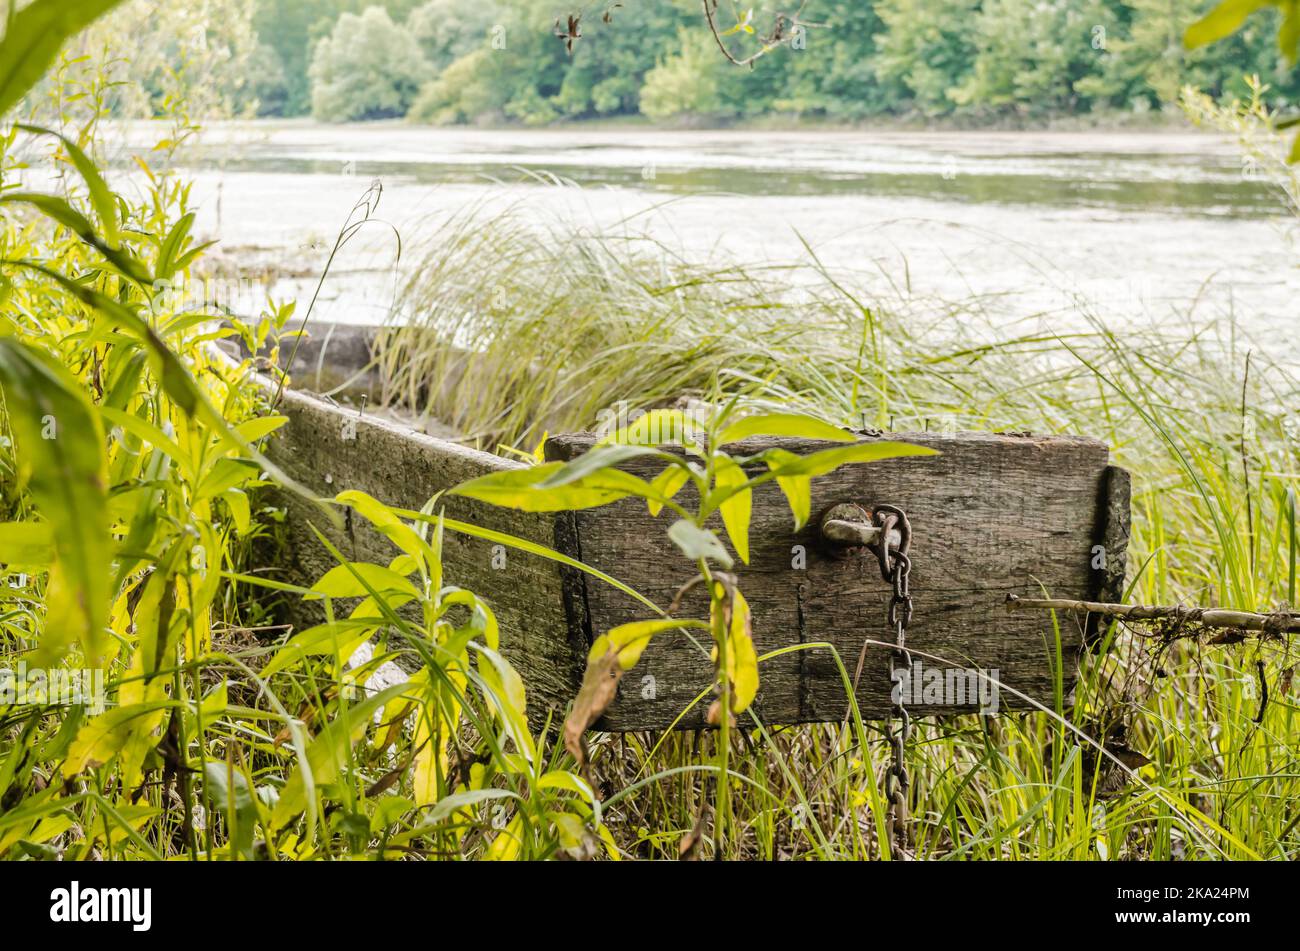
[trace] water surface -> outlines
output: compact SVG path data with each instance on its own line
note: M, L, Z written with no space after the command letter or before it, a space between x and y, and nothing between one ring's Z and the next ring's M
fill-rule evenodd
M195 178L201 225L244 273L271 274L276 293L302 293L311 286L348 211L372 178L385 184L381 214L393 229L372 227L346 252L317 312L331 319L374 322L387 316L395 283L417 260L409 250L447 218L471 206L521 209L548 227L557 222L619 234L646 233L696 261L791 262L806 257L809 244L823 263L852 275L867 291L947 299L979 299L992 319L1012 333L1027 319L1066 321L1084 311L1119 329L1138 321L1163 325L1230 314L1251 330L1290 340L1300 279L1288 231L1294 222L1280 190L1255 175L1230 142L1199 133L845 132L663 131L618 127L517 130L429 129L389 123L342 126L297 122L218 124L185 159ZM409 252L396 275L394 228ZM136 125L129 136L139 146L151 133Z

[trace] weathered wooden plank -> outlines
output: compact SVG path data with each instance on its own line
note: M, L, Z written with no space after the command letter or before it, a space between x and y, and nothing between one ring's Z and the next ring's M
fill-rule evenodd
M316 398L290 390L280 407L290 420L268 443L268 455L298 482L327 498L344 489L358 489L395 506L418 510L433 495L488 472L519 467L518 463L418 433L398 424L344 410ZM502 650L525 678L531 717L560 714L576 692L587 648L567 620L565 584L555 562L449 531L444 536L444 582L468 588L486 599L500 622ZM313 504L289 493L271 490L272 504L285 507L284 557L273 576L300 585L311 585L336 563L311 529L318 527L348 559L387 564L400 552L365 521L349 517L341 530L334 529ZM439 502L447 517L518 536L551 548L571 545L564 531L573 532L571 515L523 514L448 495ZM300 626L320 621L320 604L291 598L285 604L290 619Z
M839 558L820 544L816 516L837 502L893 503L907 510L913 527L912 589L917 606L907 642L918 651L960 666L999 672L1001 709L1022 709L1028 704L1012 691L1049 703L1053 693L1051 620L1003 611L1006 593L1082 596L1099 592L1103 580L1093 568L1094 544L1115 545L1108 562L1122 572L1122 537L1115 531L1103 542L1106 505L1120 505L1120 476L1107 496L1108 450L1102 442L1086 438L924 433L889 436L937 448L942 454L846 467L813 483L813 520L797 534L779 489L769 484L755 490L750 565L737 567L741 586L755 613L755 642L760 654L795 644L829 641L852 672L865 639L890 641L885 616L889 591L873 558ZM672 516L651 520L642 502L629 500L575 514L582 557L664 606L693 572L665 536ZM649 645L599 727L613 730L668 726L710 683L710 666L703 652L683 638L665 637ZM836 720L845 712L847 697L831 651L814 648L764 662L756 712L770 723ZM588 636L644 615L644 610L624 595L586 579ZM889 713L889 650L868 648L857 699L868 716ZM553 437L547 448L549 458L571 459L593 444L590 436ZM1083 631L1062 630L1066 685L1072 681ZM750 441L740 448L748 454L775 444L804 453L827 445L787 439ZM969 712L975 706L911 704L918 715ZM706 704L700 704L678 725L701 726ZM703 598L686 606L687 613L703 616ZM644 475L654 471L634 460L627 468Z

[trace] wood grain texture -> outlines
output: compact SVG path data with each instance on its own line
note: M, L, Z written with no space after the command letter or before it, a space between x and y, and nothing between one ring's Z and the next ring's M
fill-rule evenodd
M737 565L741 587L755 612L754 638L760 654L792 645L829 641L851 673L865 640L890 641L885 617L889 591L873 557L839 557L821 546L816 527L822 512L837 502L893 503L908 512L913 527L912 590L916 605L908 645L959 666L999 671L1002 709L1025 709L1029 704L1012 691L1049 704L1053 695L1054 642L1050 618L1007 613L1002 607L1007 594L1085 597L1100 592L1104 578L1092 568L1095 544L1115 545L1109 563L1122 572L1124 533L1109 529L1107 506L1124 503L1123 522L1127 520L1126 477L1110 482L1107 446L1088 438L926 433L888 436L940 449L941 454L849 466L813 482L813 519L797 534L780 489L770 483L754 491L750 565ZM694 571L665 537L672 515L651 519L642 501L627 500L574 515L582 557L664 606ZM667 727L711 682L706 653L679 635L653 641L626 679L599 729L620 730ZM838 720L848 702L839 670L829 649L815 647L763 662L756 711L765 722L785 723ZM630 598L585 578L588 636L646 615ZM889 650L869 646L857 697L865 715L880 718L889 714ZM591 436L553 437L546 450L551 459L573 458L591 446ZM1072 682L1084 631L1062 629L1065 681ZM737 450L749 454L775 444L803 454L829 445L786 439L746 441ZM975 706L911 705L917 715L971 712ZM698 704L678 725L700 727L707 703ZM707 608L702 597L687 603L684 613L702 617ZM656 471L634 460L626 468L643 475ZM687 488L681 497L689 509L694 490ZM802 550L807 566L796 567Z
M417 511L436 493L488 472L519 467L517 463L418 433L381 419L362 417L301 393L288 392L280 408L290 420L268 443L268 455L296 480L322 496L331 497L345 489L359 489L388 504ZM443 542L444 582L474 591L488 602L500 622L502 651L521 672L528 692L530 716L537 720L549 712L560 716L577 691L587 647L568 625L564 582L555 562L512 549L498 550L490 542L447 531ZM342 530L335 530L315 505L287 492L270 490L270 502L286 509L284 557L271 577L309 587L337 562L311 530L314 524L349 559L386 565L399 553L392 543L350 512ZM444 496L439 507L448 517L517 536L553 548L557 546L557 527L572 532L571 515L523 514L452 496ZM288 619L300 627L322 619L320 604L291 597L285 601ZM344 439L344 425L353 420L356 432Z

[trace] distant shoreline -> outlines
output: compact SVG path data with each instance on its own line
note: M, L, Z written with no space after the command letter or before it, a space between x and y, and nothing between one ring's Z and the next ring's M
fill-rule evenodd
M1038 119L1022 117L1001 117L980 120L973 117L884 116L852 121L778 114L746 119L724 119L696 115L668 121L632 116L563 119L541 124L528 124L493 116L467 123L441 124L417 122L402 117L335 123L308 116L279 117L275 116L241 117L207 120L213 123L241 122L294 125L305 124L346 127L391 125L427 129L503 131L580 131L627 130L649 132L703 131L840 132L1083 132L1092 131L1115 132L1185 133L1197 130L1179 110L1170 111L1093 113Z

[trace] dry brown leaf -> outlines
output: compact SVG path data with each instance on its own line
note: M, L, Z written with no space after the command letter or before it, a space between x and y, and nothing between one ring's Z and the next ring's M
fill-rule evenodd
M588 761L584 734L591 725L596 722L616 696L618 684L624 673L619 661L617 652L610 650L597 660L588 663L582 684L571 711L565 721L564 732L565 746L574 757L580 770L586 772Z
M712 726L718 726L721 721L721 700L714 700L710 705L706 714L706 722Z
M701 801L692 829L683 836L679 843L679 859L683 861L694 861L697 857L699 844L703 840L705 828L706 805Z

